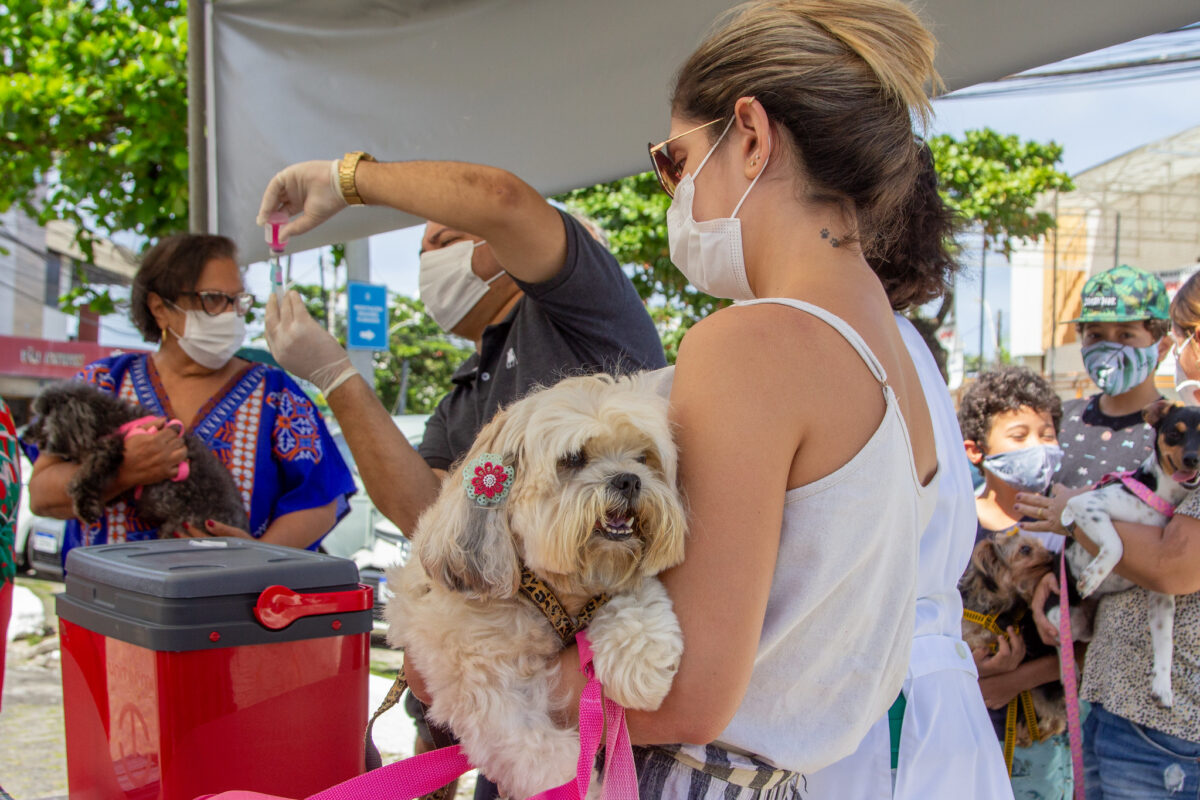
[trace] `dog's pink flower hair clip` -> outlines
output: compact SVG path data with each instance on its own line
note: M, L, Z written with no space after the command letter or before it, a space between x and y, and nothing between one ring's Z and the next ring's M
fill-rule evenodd
M467 496L481 506L497 505L508 495L514 473L513 468L504 464L500 455L485 453L463 467L463 486Z

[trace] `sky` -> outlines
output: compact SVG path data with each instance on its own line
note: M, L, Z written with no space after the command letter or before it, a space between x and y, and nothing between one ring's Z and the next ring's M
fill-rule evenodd
M1066 77L1008 81L972 87L934 101L935 118L928 133L960 135L967 129L986 127L1038 141L1053 140L1064 146L1063 169L1072 175L1149 143L1200 124L1200 27L1200 23L1181 32L1159 34L1070 59L1025 74L1067 70L1150 58L1174 60L1155 66ZM393 292L416 297L418 256L422 228L415 227L370 237L371 282L384 284ZM963 254L964 269L959 279L956 311L960 322L959 330L967 355L978 353L980 294L978 251L967 248ZM988 254L987 289L988 320L1009 307L1009 269L998 255ZM318 250L293 255L292 280L299 283L319 284ZM247 288L264 300L269 291L268 270L265 264L253 264L246 273ZM103 343L132 345L138 340L113 321L102 330ZM994 323L985 329L985 355L994 352Z
M1068 80L1057 88L1046 86L1008 93L1005 84L984 84L935 101L936 119L930 132L957 135L968 129L986 127L1042 142L1053 140L1064 146L1063 170L1074 175L1149 143L1200 125L1200 60L1138 70L1144 78L1128 80L1129 71L1097 73ZM1077 68L1150 57L1178 56L1200 59L1200 25L1179 33L1158 34L1030 72ZM956 312L966 355L979 353L980 275L978 248L963 252L963 271L959 277ZM985 357L994 354L995 313L1010 308L1009 283L1010 271L999 255L988 253L986 289L989 323L985 329Z

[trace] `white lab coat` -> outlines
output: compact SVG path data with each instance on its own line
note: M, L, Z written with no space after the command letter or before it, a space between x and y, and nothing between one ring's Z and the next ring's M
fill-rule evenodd
M874 724L854 754L805 777L805 800L1012 800L1013 796L999 744L978 687L977 674L969 649L961 640L961 602L956 583L969 563L977 522L972 486L954 408L940 373L919 332L899 314L896 320L920 377L934 426L939 466L937 507L920 541L917 612L909 670L902 688L906 699L894 793L890 765L890 737L887 715Z

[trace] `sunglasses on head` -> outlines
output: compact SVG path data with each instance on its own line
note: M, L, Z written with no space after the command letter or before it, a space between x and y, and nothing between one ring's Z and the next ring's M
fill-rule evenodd
M727 118L720 118L691 129L668 139L656 145L651 143L647 145L653 168L661 187L668 196L673 198L676 189L682 178L681 171L666 149L670 143L682 137L716 124Z

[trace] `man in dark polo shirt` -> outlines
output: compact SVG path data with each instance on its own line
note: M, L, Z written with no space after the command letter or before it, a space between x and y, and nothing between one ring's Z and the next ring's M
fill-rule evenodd
M263 198L259 221L278 208L296 217L280 231L284 238L304 233L351 204L386 205L429 220L422 245L421 294L429 312L442 327L475 343L476 353L455 373L453 390L440 403L427 426L420 454L409 445L367 383L354 371L343 348L308 315L298 294L290 291L280 302L272 295L267 306L267 336L273 355L284 368L319 387L338 420L375 507L404 531L413 531L418 517L435 499L447 469L468 450L477 433L498 409L538 384L549 385L565 375L601 370L626 372L665 366L662 346L649 314L616 260L577 220L550 205L537 191L511 173L494 167L456 162L377 162L358 152L333 162L304 162L285 168L272 179Z
M285 237L307 231L349 204L366 203L389 206L430 220L422 240L421 297L440 327L475 342L475 352L453 375L454 388L440 402L427 424L419 455L398 430L368 384L353 370L343 349L306 311L300 297L291 291L282 302L269 298L266 336L280 365L319 386L337 417L370 497L381 512L405 531L413 531L418 517L435 499L445 473L469 448L479 430L499 409L537 385L550 385L566 375L600 371L622 373L666 366L661 341L640 298L610 252L575 218L554 208L529 185L502 169L455 162L378 163L358 153L335 162L306 162L288 167L271 180L259 217L279 208L300 216L281 231ZM495 790L480 780L476 797L494 796Z
M566 375L596 372L624 373L665 366L660 339L637 293L607 248L574 216L554 210L565 237L566 250L562 267L553 277L535 284L522 280L516 270L503 270L486 245L475 246L471 260L473 272L483 280L494 279L481 303L498 299L507 300L477 337L470 328L470 313L450 330L476 341L476 352L453 373L453 390L441 400L426 428L419 452L431 468L446 470L469 449L478 431L499 409L537 385L550 385ZM422 242L423 260L436 250L482 239L430 222ZM423 267L422 300L431 301Z

